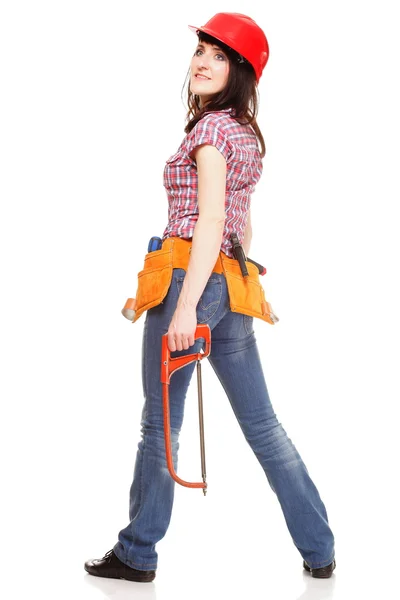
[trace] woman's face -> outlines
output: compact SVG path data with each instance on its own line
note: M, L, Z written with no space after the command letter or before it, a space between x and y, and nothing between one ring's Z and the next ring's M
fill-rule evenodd
M225 86L228 80L229 70L229 60L227 56L218 46L204 42L199 42L191 61L190 68L190 90L192 93L200 96L202 105L203 105L216 93L222 90Z

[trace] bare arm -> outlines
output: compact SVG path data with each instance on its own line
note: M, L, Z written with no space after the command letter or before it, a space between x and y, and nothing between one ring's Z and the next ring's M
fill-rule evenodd
M193 233L191 255L181 293L178 302L178 306L189 306L196 307L210 276L217 259L222 242L225 216L226 164L225 157L212 145L203 145L192 151L197 163L198 181L198 198L199 216Z
M187 349L194 344L194 335L197 325L196 307L202 294L216 262L222 242L225 218L226 160L216 147L208 144L195 147L192 154L196 156L198 179L198 200L199 214L192 238L192 245L190 258L186 274L176 308L168 329L168 344L170 351Z

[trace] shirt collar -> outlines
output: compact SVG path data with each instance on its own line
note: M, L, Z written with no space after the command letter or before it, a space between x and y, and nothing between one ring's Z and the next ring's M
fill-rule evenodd
M225 109L216 110L218 111L212 111L215 112L228 112L232 114L233 116L235 112L235 109L233 107L229 107Z

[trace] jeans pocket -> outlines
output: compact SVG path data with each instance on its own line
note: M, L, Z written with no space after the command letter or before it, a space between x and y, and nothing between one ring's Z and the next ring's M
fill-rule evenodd
M197 304L196 310L198 323L204 323L210 319L215 314L219 307L222 295L222 282L220 278L222 275L218 276L218 274L212 274L210 277ZM178 292L178 296L180 295L185 277L186 276L177 276L176 281Z

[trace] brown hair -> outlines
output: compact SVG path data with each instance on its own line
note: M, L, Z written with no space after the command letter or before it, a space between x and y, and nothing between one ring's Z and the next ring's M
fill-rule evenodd
M198 41L217 45L227 54L230 65L227 84L224 89L214 95L207 105L201 108L199 96L190 92L190 84L188 88L188 95L187 99L188 111L186 117L185 133L189 133L200 119L207 113L232 107L235 111L233 118L242 124L251 124L261 146L261 158L265 157L265 142L256 120L258 109L258 91L255 72L251 64L234 50L219 40L203 32L198 31ZM182 93L188 79L190 71L189 69L182 89Z

